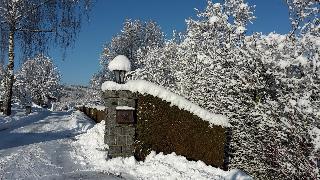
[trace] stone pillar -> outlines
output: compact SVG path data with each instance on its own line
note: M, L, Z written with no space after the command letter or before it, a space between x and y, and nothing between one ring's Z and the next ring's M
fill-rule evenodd
M106 122L105 139L105 143L108 144L109 148L108 152L108 156L112 158L115 157L128 157L134 155L134 151L133 147L135 132L135 121L133 122L121 123L117 122L117 113L119 117L119 109L123 109L123 107L130 107L134 109L136 108L137 94L129 91L114 91L108 90L103 93L103 97L106 109ZM134 118L137 111L133 110Z

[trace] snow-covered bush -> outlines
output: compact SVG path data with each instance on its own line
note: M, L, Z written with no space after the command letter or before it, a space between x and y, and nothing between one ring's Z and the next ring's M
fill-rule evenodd
M22 65L21 69L17 72L15 86L16 94L21 101L24 101L28 99L32 99L32 101L39 105L45 105L49 99L57 99L59 94L60 86L59 81L60 83L60 77L59 73L53 63L51 59L47 57L42 54L40 54L35 57L31 59L29 59ZM28 103L27 101L22 103Z

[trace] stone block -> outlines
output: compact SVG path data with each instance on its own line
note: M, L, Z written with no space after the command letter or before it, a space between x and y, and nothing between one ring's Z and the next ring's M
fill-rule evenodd
M134 137L135 133L135 127L134 126L130 126L126 128L126 135Z
M111 127L110 130L110 135L113 136L118 136L119 135L118 130L119 129L115 127Z
M108 110L106 116L106 121L107 119L108 123L115 123L116 119L116 110L114 109L115 110L109 109Z
M117 145L117 136L109 135L110 136L105 136L105 140L106 144L110 145L108 146Z
M117 145L125 146L126 144L126 136L124 136L118 135L117 138Z
M126 136L126 145L129 146L133 145L134 141L134 137L132 136Z
M122 146L109 146L108 154L112 156L113 155L121 154L122 152Z
M133 156L134 154L134 150L133 146L125 146L123 147L122 148L122 152L124 155L125 156Z
M127 106L131 107L136 108L136 100L134 99L120 98L118 100L118 106Z
M118 135L125 135L125 130L123 126L119 126L118 124L117 129L116 131Z
M137 93L136 93L129 91L123 90L118 92L120 93L118 94L120 98L135 99L137 99Z
M110 108L114 107L114 109L117 105L118 107L118 99L120 98L108 98L104 100L104 103L105 107Z
M111 135L111 131L109 126L105 126L105 136L107 136Z
M106 99L111 98L115 98L119 97L119 91L109 90L105 91L103 93L103 98Z

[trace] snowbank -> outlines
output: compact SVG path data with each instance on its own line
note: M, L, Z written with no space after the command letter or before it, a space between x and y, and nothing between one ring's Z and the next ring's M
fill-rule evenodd
M219 125L225 127L229 127L231 126L228 121L226 116L214 114L208 111L178 95L169 91L162 87L147 81L141 80L131 80L133 81L129 81L125 84L120 84L110 81L103 83L102 88L103 91L110 90L128 90L134 92L138 92L142 94L149 94L162 99L166 101L171 103L171 105L174 105L181 109L188 111L201 118L204 120L208 121L211 125Z
M202 161L188 161L184 156L178 156L174 153L166 155L161 153L157 154L155 152L151 152L146 158L145 162L139 162L134 159L134 157L124 158L116 158L107 160L107 151L102 151L108 147L108 146L104 144L104 130L105 126L103 121L102 123L97 124L85 134L77 135L76 140L73 144L75 152L73 155L81 164L93 166L94 170L102 171L113 174L126 179L193 179L197 180L206 179L214 179L235 180L239 179L240 180L253 179L239 170L224 171L220 169L205 165Z
M220 169L205 165L202 161L189 161L184 157L178 156L174 153L166 155L161 154L163 153L156 154L155 152L151 152L146 158L145 162L137 162L134 157L124 158L117 158L109 160L105 163L107 171L113 174L118 175L125 178L150 179L150 178L155 179L194 179L198 180L205 179L224 179L224 177L228 176L228 172L226 172Z
M89 164L93 164L94 166L98 166L105 163L107 157L107 153L106 149L108 149L108 144L107 146L104 142L105 125L105 121L100 121L102 122L98 123L92 128L87 131L87 133L81 134L75 137L77 141L73 143L73 145L75 150L76 151L71 153L71 156L81 162L76 162L84 165Z
M130 61L129 60L126 56L122 55L117 55L119 56L116 56L113 60L109 62L108 68L110 71L119 70L130 71L131 69Z

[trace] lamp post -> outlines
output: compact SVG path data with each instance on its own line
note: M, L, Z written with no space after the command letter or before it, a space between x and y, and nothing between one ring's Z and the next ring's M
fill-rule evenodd
M114 70L115 80L116 83L120 84L124 84L125 80L125 77L126 71L122 70Z
M125 82L126 73L130 71L131 69L131 64L129 60L126 56L122 55L117 55L113 60L109 62L108 68L109 70L114 72L115 80L116 83L120 84L124 84Z

